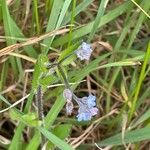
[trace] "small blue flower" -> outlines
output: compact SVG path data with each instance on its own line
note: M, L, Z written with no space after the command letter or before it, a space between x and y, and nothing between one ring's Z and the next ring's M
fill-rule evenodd
M79 98L75 96L73 96L73 94L71 90L69 89L65 89L63 93L63 95L66 100L66 109L67 115L71 115L72 112L74 107L73 105L72 98L74 98L74 99L77 103L79 106L77 118L78 121L87 121L91 120L93 116L95 116L98 112L98 108L96 106L96 98L95 96L91 94L87 97L86 96L81 98Z
M83 42L79 48L78 48L76 52L77 56L80 60L89 60L92 52L93 51L90 44L88 44L85 42Z
M94 106L96 106L96 97L90 94L88 97L79 98L78 101L79 106L77 118L78 121L87 121L91 120L93 116L95 116L98 112L98 108Z
M91 94L90 94L87 99L87 104L89 108L93 108L92 107L96 106L96 97Z

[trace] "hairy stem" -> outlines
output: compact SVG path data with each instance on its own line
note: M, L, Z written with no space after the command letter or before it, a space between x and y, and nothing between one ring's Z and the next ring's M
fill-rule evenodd
M43 97L42 88L40 84L37 89L36 98L36 103L38 114L38 118L41 122L42 120L42 125L44 128L44 121L43 106ZM42 134L41 137L41 146L40 144L41 148L44 146L45 142L45 138Z

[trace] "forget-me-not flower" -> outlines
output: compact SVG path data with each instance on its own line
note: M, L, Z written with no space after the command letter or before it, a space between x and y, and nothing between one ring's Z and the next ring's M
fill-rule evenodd
M88 97L84 97L79 99L79 106L77 118L78 121L87 121L91 120L93 116L95 116L98 112L98 108L94 106L96 106L96 97L90 94Z
M79 59L82 60L89 60L92 52L93 51L90 44L88 44L85 42L83 42L80 47L76 50L76 54Z
M91 120L91 116L92 117L90 113L86 112L82 113L79 113L77 116L77 120L80 121L87 121Z
M84 97L80 98L76 97L77 96L73 95L72 91L68 89L65 89L63 93L64 97L65 98L67 102L66 105L66 111L68 115L72 115L71 114L73 110L72 96L73 97L75 96L75 99L75 100L79 106L78 112L77 117L76 115L78 121L87 121L91 120L93 116L95 116L98 112L98 108L96 106L96 98L95 96L91 94L87 97Z
M93 108L92 107L96 106L96 97L91 94L90 94L87 99L87 104L89 108Z

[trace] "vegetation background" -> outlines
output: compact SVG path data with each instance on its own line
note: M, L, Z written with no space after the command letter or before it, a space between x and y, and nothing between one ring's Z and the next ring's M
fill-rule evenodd
M18 150L55 149L69 150L74 149L84 150L85 149L95 150L100 149L109 150L120 150L124 149L141 150L150 150L150 100L150 68L149 64L150 54L150 0L22 0L0 0L0 149ZM45 127L40 127L40 122L37 117L35 105L35 97L32 91L31 83L33 78L33 69L39 54L45 54L51 63L64 58L77 48L82 41L91 43L93 51L90 62L78 61L75 57L71 57L65 60L62 66L73 89L76 95L80 97L87 95L91 93L97 97L97 106L99 109L99 114L90 121L80 122L76 121L76 110L71 116L67 116L65 110L65 101L62 95L64 88L65 88L58 70L56 78L53 78L43 83L49 87L44 93L43 100L45 120ZM40 148L40 133L46 138L46 144Z

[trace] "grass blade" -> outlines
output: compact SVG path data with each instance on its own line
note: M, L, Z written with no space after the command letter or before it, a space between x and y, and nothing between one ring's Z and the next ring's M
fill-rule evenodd
M149 42L146 54L145 55L144 61L142 67L138 82L135 90L135 93L132 104L129 114L129 121L130 121L132 117L136 107L139 93L142 85L142 81L143 83L145 73L146 67L149 61L150 57L150 42Z
M56 136L47 130L43 128L38 128L39 131L48 139L53 143L59 148L62 150L73 150L73 148L68 144L62 140L60 139Z
M121 5L116 8L105 15L101 18L101 21L98 27L100 28L101 27L106 24L110 22L125 12L128 8L130 2L128 1ZM92 29L94 22L94 21L86 25L85 26L78 29L73 32L73 39L71 40L74 40L82 37L90 33ZM67 33L66 35L57 39L53 42L53 46L56 47L64 44L68 42L69 35Z
M60 11L63 4L62 0L55 0L53 3L53 4L50 16L48 22L46 30L46 32L53 31L55 28L58 20L59 14ZM48 47L51 45L50 40L51 42L51 38L47 39L46 38L43 42L43 44L47 46ZM43 50L43 54L44 52L45 54L48 52L48 48L44 48Z
M102 141L98 143L99 146L103 146L114 145L112 146L119 145L123 145L123 142L124 142L125 144L129 143L133 143L138 142L145 140L149 140L150 138L150 127L145 127L145 128L133 130L133 131L126 132L124 137L124 141L123 141L122 140L122 133L117 134L117 135L110 137L109 138Z
M101 21L101 19L104 14L105 9L108 2L108 0L101 0L97 15L96 17L92 28L88 39L89 42L93 39L94 35L96 32Z
M85 0L78 5L76 7L74 14L74 16L77 16L80 12L84 11L87 6L91 4L94 0ZM71 19L71 12L69 12L67 16L64 18L63 25L66 25Z

